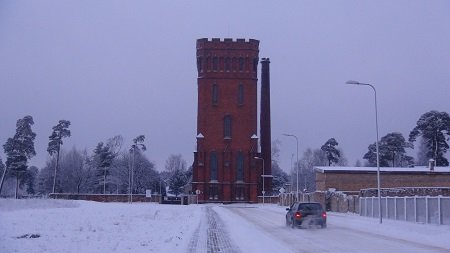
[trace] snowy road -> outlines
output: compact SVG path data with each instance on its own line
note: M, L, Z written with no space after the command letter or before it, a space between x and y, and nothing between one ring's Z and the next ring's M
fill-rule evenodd
M286 212L284 208L276 205L241 204L221 205L208 204L183 206L177 205L162 205L151 203L102 203L86 201L74 201L35 199L22 200L0 199L0 252L35 253L101 253L105 252L132 253L156 252L169 253L208 253L221 252L240 253L255 252L259 253L322 252L344 253L353 252L363 253L406 252L411 253L450 252L450 226L429 225L387 220L380 224L377 219L362 217L350 214L328 213L328 229L293 229L285 226L284 216Z
M284 214L286 213L280 208L255 208L232 206L214 207L222 215L228 217L224 220L234 220L241 224L245 224L247 230L255 229L265 233L267 237L264 241L273 240L272 244L276 242L286 248L283 252L289 251L294 252L358 252L373 253L386 252L407 253L416 252L427 253L450 252L450 243L446 246L444 242L439 245L439 238L436 238L436 242L433 242L433 235L428 235L427 241L422 240L423 233L402 234L398 236L392 233L384 232L378 228L384 225L386 230L396 230L392 226L391 221L388 221L389 224L378 224L376 219L367 219L357 216L353 216L356 220L353 226L350 225L352 216L335 214L328 214L328 229L293 229L285 225ZM238 229L242 229L231 224L229 227L229 234L239 233ZM246 238L243 234L244 238L232 238L236 240L255 240L262 241L257 238ZM399 225L414 226L422 226L419 224L409 224L401 221ZM250 231L246 237L253 237ZM376 227L373 232L370 226ZM445 235L450 238L450 234Z

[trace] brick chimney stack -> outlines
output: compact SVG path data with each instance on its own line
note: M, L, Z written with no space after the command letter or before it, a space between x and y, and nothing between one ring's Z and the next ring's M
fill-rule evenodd
M270 67L269 69L270 59L268 58L262 58L261 63L262 67L261 74L261 100L260 123L260 135L261 155L264 160L264 168L263 175L272 175L271 166L272 161L271 156L271 121L270 114L271 116L270 107ZM266 192L271 192L272 186L272 178L268 177L264 177L265 188Z

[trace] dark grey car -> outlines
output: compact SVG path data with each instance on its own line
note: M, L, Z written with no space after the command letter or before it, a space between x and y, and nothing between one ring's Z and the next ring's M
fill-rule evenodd
M310 202L306 203L296 202L291 205L291 208L286 208L287 212L286 217L286 225L293 227L291 228L318 225L325 229L326 225L326 213L320 203Z

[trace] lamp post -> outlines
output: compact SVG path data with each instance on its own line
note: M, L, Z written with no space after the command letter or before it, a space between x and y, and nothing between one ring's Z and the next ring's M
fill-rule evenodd
M377 182L378 202L379 211L380 225L382 222L382 216L381 199L380 178L379 154L379 146L378 141L379 143L378 125L377 106L377 96L375 87L373 85L366 83L361 83L357 81L351 80L350 80L346 82L346 84L361 85L369 86L373 89L374 93L375 103L375 114L376 134L376 149L377 169Z
M294 137L296 141L296 174L297 181L296 186L296 191L297 197L298 199L299 189L299 174L298 151L298 139L296 135L290 134L282 134L285 136ZM306 178L304 181L304 189L306 189Z
M262 160L262 176L261 174L262 180L262 187L263 201L263 205L265 202L265 183L264 185L265 178L264 163L264 159L259 157L253 157L257 160Z

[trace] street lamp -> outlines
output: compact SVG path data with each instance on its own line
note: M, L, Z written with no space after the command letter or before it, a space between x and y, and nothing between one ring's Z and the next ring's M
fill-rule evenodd
M351 80L350 80L346 82L346 84L361 85L369 86L373 89L374 93L375 103L375 113L376 133L376 149L377 169L377 181L378 201L379 211L380 221L380 225L382 222L382 216L381 199L380 178L379 154L379 146L378 141L379 143L378 125L377 106L377 99L376 90L374 86L370 84L366 83L361 83L357 81Z
M297 157L296 165L296 169L297 187L296 189L297 197L298 199L299 189L299 168L298 151L298 139L296 135L290 134L282 134L285 136L294 137L296 140L296 159ZM304 189L306 189L306 179L305 177L304 184Z
M262 178L262 187L263 201L263 205L265 202L265 183L264 185L265 178L266 174L265 176L264 165L264 159L259 157L254 157L254 159L258 160L262 160L262 172L263 172L261 176Z

